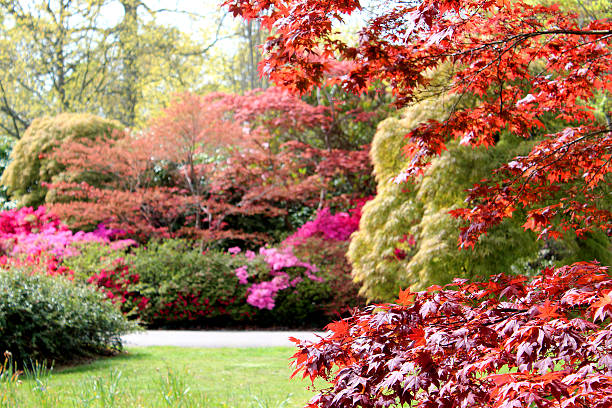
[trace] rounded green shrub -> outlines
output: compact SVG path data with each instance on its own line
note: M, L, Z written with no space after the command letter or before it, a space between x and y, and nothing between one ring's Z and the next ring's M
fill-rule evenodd
M141 319L155 326L164 325L174 325L181 326L206 321L210 324L221 325L225 321L240 321L248 317L248 312L253 309L245 303L246 288L239 284L234 271L240 264L228 254L216 251L203 251L190 245L187 241L178 240L152 241L146 246L135 249L127 259L130 271L139 281L134 287L141 295L149 299L147 307L140 312Z
M9 351L16 362L47 361L68 362L86 356L102 354L120 350L122 346L120 335L136 329L135 324L128 321L112 303L104 301L104 296L92 288L70 281L63 277L46 275L26 269L13 268L0 271L0 351Z
M1 184L7 188L8 193L13 200L17 200L19 206L38 206L44 204L47 198L47 188L42 184L54 181L63 171L63 167L49 156L53 150L61 146L66 142L85 139L92 140L111 137L117 132L121 131L123 127L119 122L105 119L89 114L65 113L52 117L44 117L34 120L23 136L14 146L10 156L10 162L0 180Z
M369 299L390 300L395 298L400 288L423 289L434 284L446 284L456 277L471 278L505 272L517 260L534 254L538 247L533 234L525 231L513 220L508 220L483 237L474 250L460 251L457 246L460 223L447 213L464 205L465 190L489 174L496 166L509 158L525 152L529 144L506 136L495 147L474 149L453 143L440 157L434 158L423 176L414 181L400 184L394 183L394 177L408 164L401 147L406 143L404 135L419 124L430 119L441 120L446 116L453 99L429 98L405 110L400 119L388 119L380 125L372 144L371 155L378 187L376 197L364 206L359 231L353 235L348 254L353 267L353 276L362 286L362 291Z

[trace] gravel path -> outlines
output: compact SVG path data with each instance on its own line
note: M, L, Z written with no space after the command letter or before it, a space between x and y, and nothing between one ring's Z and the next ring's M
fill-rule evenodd
M289 341L289 337L294 337L303 340L317 340L317 336L323 336L325 332L291 331L181 331L159 330L153 330L142 332L129 334L122 337L124 346L168 346L191 347L206 347L210 348L219 347L264 347L287 346L294 346L293 342Z

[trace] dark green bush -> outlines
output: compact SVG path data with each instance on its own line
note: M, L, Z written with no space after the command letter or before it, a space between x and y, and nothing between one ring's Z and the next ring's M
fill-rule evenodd
M135 329L135 324L128 322L118 309L109 302L103 302L103 295L91 288L68 280L59 276L50 276L25 269L0 270L0 351L11 351L15 361L26 362L30 360L67 362L86 356L107 353L120 350L122 346L120 335Z
M263 327L270 326L290 328L322 328L330 322L330 318L325 312L325 307L334 296L331 289L326 281L319 282L308 279L304 279L293 288L288 288L279 292L276 297L274 310L259 310L255 318L257 325Z
M236 322L247 319L253 308L245 304L246 288L238 283L234 269L241 265L228 254L215 251L208 251L204 255L200 249L192 248L188 242L179 240L166 240L158 242L152 242L146 247L137 248L128 257L130 272L138 277L138 283L134 285L135 290L149 299L148 306L139 314L143 320L153 325L182 325L205 321L209 324L227 324L227 321Z
M303 240L295 247L294 252L299 258L318 267L325 280L325 287L328 288L326 298L319 301L319 308L327 316L327 323L332 319L347 315L353 308L365 306L366 302L365 297L359 295L360 286L354 282L351 273L351 266L346 255L350 241L329 240L319 236L313 236Z

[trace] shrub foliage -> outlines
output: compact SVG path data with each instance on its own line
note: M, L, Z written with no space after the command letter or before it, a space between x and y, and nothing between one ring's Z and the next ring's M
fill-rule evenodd
M107 353L121 348L120 335L135 328L134 324L128 322L118 309L109 302L104 302L101 294L92 288L77 284L59 276L50 276L25 268L15 268L0 271L0 350L12 352L14 360L19 362L40 361L44 360L65 362L94 354Z
M166 240L151 242L128 253L127 250L113 250L97 243L84 245L79 248L80 254L63 260L63 265L74 274L75 280L95 285L111 301L120 306L123 312L130 317L139 319L150 327L219 327L244 326L323 327L331 317L347 311L351 307L364 303L358 296L339 298L335 288L341 287L341 293L356 295L357 289L350 281L350 276L346 268L337 268L322 261L320 270L296 257L290 249L263 248L258 255L251 251L242 254L238 248L231 248L229 252L210 250L204 251L183 240ZM344 255L332 250L328 255Z

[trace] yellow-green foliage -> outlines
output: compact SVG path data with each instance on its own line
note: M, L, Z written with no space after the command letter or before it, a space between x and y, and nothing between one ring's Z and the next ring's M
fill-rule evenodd
M407 163L401 149L406 143L404 135L419 124L430 119L443 120L454 100L438 98L427 99L403 111L400 119L390 118L380 124L372 144L371 156L377 183L377 196L363 207L359 231L353 234L348 253L355 280L362 284L362 293L372 300L394 300L400 288L423 289L434 284L445 284L456 278L485 278L493 274L518 272L529 273L551 262L564 263L597 259L608 266L612 261L609 238L601 233L592 234L585 240L578 240L571 232L559 242L536 241L535 233L523 230L524 213L516 211L514 217L491 229L487 235L481 237L474 250L459 250L457 246L460 222L447 213L465 205L466 189L483 179L491 176L491 171L517 155L525 155L534 143L504 133L495 147L474 149L452 142L441 156L434 159L422 177L410 183L396 184L393 179ZM416 245L411 246L404 238L413 235Z
M45 202L47 191L40 183L50 182L62 172L63 168L59 163L49 158L49 154L56 148L61 148L62 143L75 140L84 139L92 140L109 137L116 131L120 131L124 127L118 122L105 119L89 114L64 113L53 117L44 117L34 120L23 136L15 145L10 157L10 163L3 174L0 181L7 189L12 199L17 199L20 206L38 206Z
M362 291L371 300L390 300L395 299L400 288L422 289L433 284L444 284L457 277L487 276L509 270L517 260L534 254L538 247L532 234L524 231L516 222L509 220L481 239L475 250L460 251L457 246L460 223L447 213L464 205L465 190L474 183L489 175L490 171L509 158L527 151L528 143L502 138L495 148L477 149L451 144L447 152L433 160L425 175L414 183L396 184L393 179L407 163L400 149L405 143L404 135L418 124L429 119L444 119L451 101L437 98L423 101L405 110L400 119L388 119L380 125L373 142L371 154L378 184L377 196L364 207L359 231L353 235L348 255L353 267L353 277L362 284ZM406 242L400 242L405 234L413 235L417 245L412 247ZM393 253L398 248L408 255L402 261Z

